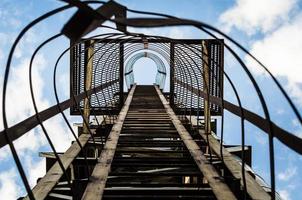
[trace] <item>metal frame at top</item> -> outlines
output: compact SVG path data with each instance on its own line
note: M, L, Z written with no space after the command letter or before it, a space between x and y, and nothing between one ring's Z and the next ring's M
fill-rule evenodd
M105 89L91 96L90 101L91 114L96 115L106 114L110 113L117 114L123 104L124 89L124 76L128 75L125 63L123 62L128 61L140 52L147 50L152 54L158 55L168 63L170 64L170 96L170 104L177 113L185 113L189 111L194 114L203 115L203 98L191 92L191 90L179 82L183 82L201 90L209 89L209 95L217 97L223 97L223 40L215 40L211 39L205 40L190 39L174 40L170 39L138 38L133 39L95 39L93 47L94 49L94 54L92 58L88 58L85 51L88 47L85 42L79 42L72 50L70 64L71 94L77 94L84 92L85 70L89 59L93 59L93 71L92 86L108 82L117 81ZM203 73L203 66L205 62L202 58L202 41L206 41L209 54L210 80L209 88L204 88L203 83L204 76ZM81 102L71 108L71 114L76 115L80 115L83 103ZM221 108L215 104L211 104L210 109L212 115L221 115ZM164 82L159 80L158 84Z

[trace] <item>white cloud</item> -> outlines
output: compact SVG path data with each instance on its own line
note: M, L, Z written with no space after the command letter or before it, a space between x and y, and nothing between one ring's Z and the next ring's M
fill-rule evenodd
M277 176L277 178L281 181L287 181L291 179L291 178L297 174L297 167L291 166L293 167L288 167L284 172L280 172Z
M279 193L282 199L285 200L291 200L290 193L286 190L280 190Z
M33 106L30 94L29 84L29 80L28 76L29 72L28 68L29 64L29 59L26 58L21 60L19 65L12 67L9 82L7 89L7 95L6 99L7 105L6 109L7 111L8 123L13 124L25 119L30 116L34 113ZM46 65L46 61L43 55L39 55L34 63L33 78L34 91L38 108L45 108L49 106L47 100L42 97L43 93L43 88L44 86L42 78L42 71Z
M29 83L29 70L28 72L29 64L29 58L21 58L18 65L12 67L7 92L7 104L6 108L8 121L9 125L17 123L25 119L34 114L33 106L30 94ZM38 54L33 64L33 71L32 75L34 93L37 105L39 111L51 106L49 100L42 93L48 92L44 86L43 74L48 72L49 69L46 68L47 62L44 55ZM63 151L70 145L71 135L69 131L63 126L61 118L54 117L54 118L47 120L44 124L54 144L58 149L58 151ZM14 142L18 152L21 156L28 152L28 151L37 153L39 148L47 144L46 138L40 128L37 128L27 133ZM0 159L5 159L10 154L10 150L6 147L0 151ZM28 39L28 43L31 43L31 39ZM0 118L2 124L2 114ZM0 107L0 113L3 111ZM0 89L3 87L0 84ZM0 130L2 127L0 123ZM2 99L1 95L0 99Z
M44 176L46 172L46 167L45 158L42 159L38 161L33 161L32 157L30 156L28 156L24 159L26 160L26 164L28 171L28 181L31 187L35 186L37 182L37 179Z
M37 127L16 140L14 141L14 145L19 156L23 157L28 155L37 155L40 148L44 146L49 146L45 136L40 127ZM69 130L62 124L62 119L61 121L59 117L55 117L50 119L43 123L46 129L49 136L55 147L58 152L63 152L70 146L71 142L74 138L72 136ZM7 145L0 149L0 161L6 160L10 156L11 152Z
M21 137L14 141L14 144L17 152L19 156L26 156L29 154L35 153L37 154L40 147L46 145L46 140L44 136L42 135L40 127L35 129L25 134ZM6 159L9 154L10 154L10 151L7 147L6 150L8 152L3 151L2 159Z
M302 81L301 77L302 71L302 40L301 36L302 22L302 13L294 18L291 22L287 23L279 28L275 31L271 33L266 35L263 39L257 41L252 44L250 52L258 58L262 62L263 62L274 75L287 78L288 82L286 87L291 94L295 97L301 100L302 98ZM253 61L248 57L245 58L250 68L251 69L258 74L263 73L263 70Z
M7 92L7 114L10 126L11 125L19 122L34 114L29 88L28 75L28 70L29 58L20 57L18 65L12 67L10 78L10 83ZM33 162L33 157L37 156L40 149L48 145L45 137L40 127L37 127L13 142L18 153L18 154L24 162L23 164L24 168L28 173L29 184L33 187L36 183L37 178L42 177L45 173L45 161ZM57 151L62 151L63 152L70 146L72 138L70 133L64 125L60 116L57 116L47 120L44 124L49 135ZM38 55L34 63L33 78L34 91L39 111L40 111L50 106L50 102L43 93L47 92L43 81L43 75L49 69L45 68L47 63L45 57L42 55ZM1 188L0 190L1 198L10 200L18 198L24 190L24 188L17 185L17 184L21 183L13 178L17 176L16 172L7 171L0 173ZM11 152L7 145L6 147L0 149L0 161L4 162L11 158ZM0 84L0 91L2 87L2 81ZM0 123L0 130L3 127ZM2 124L2 114L0 118ZM0 113L2 112L0 107ZM2 99L1 94L0 99Z
M53 142L55 147L58 152L60 151L63 152L71 145L71 141L74 139L72 135L67 127L63 125L63 119L58 115L59 116L50 119L45 122L44 125L50 137Z
M301 83L297 82L295 82L288 80L290 81L286 86L286 88L292 96L298 100L297 102L298 102L300 106L302 103L301 104L302 96L302 87Z
M264 63L273 74L275 76L283 77L287 82L285 86L284 86L291 96L297 99L297 101L301 106L302 94L302 82L301 78L302 70L302 59L300 59L302 55L302 38L300 38L302 26L302 14L298 11L297 4L298 0L268 0L264 1L260 0L236 0L236 3L230 8L220 15L219 21L225 30L229 31L234 27L250 36L256 33L263 33L263 38L258 39L251 43L250 48L250 52L258 58L263 63ZM264 73L263 69L254 62L250 57L246 57L245 60L250 68L259 75Z
M181 27L173 27L165 28L167 27L159 28L137 28L129 27L128 30L129 32L136 33L142 33L148 35L153 35L167 37L178 39L183 39L194 38L196 37L192 31L192 29L185 27Z
M265 33L275 28L283 22L288 20L288 15L295 7L297 0L277 0L279 1L271 0L236 0L236 4L232 7L226 11L220 16L219 21L223 24L225 31L230 31L232 27L236 27L236 28L249 34L253 34L259 30Z
M32 103L30 96L28 76L28 71L29 59L25 58L21 58L18 65L12 67L10 75L9 84L7 90L7 95L6 100L7 104L6 107L8 122L9 125L11 125L21 121L32 115L34 113ZM46 144L44 139L38 131L37 129L36 129L29 132L14 142L17 150L22 156L25 152L30 151L37 151L39 147ZM43 55L39 55L34 63L35 69L33 72L33 82L36 86L40 86L33 89L36 95L37 104L41 107L47 107L48 105L47 100L43 99L42 94L43 89L42 72L46 63L45 59ZM0 160L4 160L10 155L10 151L8 147L3 147L0 152ZM0 117L0 129L3 129L2 118L2 114ZM2 90L2 80L0 86L1 92ZM2 113L2 106L0 109L0 113ZM2 99L2 93L0 95L0 99Z
M7 44L9 40L10 39L8 34L0 32L0 62L1 64L5 62L2 61L4 61L5 55L5 51L4 51ZM0 71L1 74L3 72L1 71ZM1 16L0 17L1 20ZM3 70L2 68L1 70ZM0 14L1 15L1 12Z
M17 185L16 180L17 172L13 169L10 170L2 173L0 173L0 189L1 199L10 200L14 200L18 198L21 192L21 188Z

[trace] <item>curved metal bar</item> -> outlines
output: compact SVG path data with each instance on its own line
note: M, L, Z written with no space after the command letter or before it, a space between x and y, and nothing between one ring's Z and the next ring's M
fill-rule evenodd
M105 53L103 53L99 58L97 61L96 66L94 69L93 74L94 74L93 79L93 85L96 85L96 72L99 65L99 62L102 58ZM100 42L113 36L121 35L123 35L124 34L117 33L101 39L98 39L91 44L92 45L93 45ZM87 59L88 61L93 58L96 53L104 46L106 45L104 44L96 50L94 50L94 51L90 58ZM100 108L102 107L99 100L98 95L99 94L95 93L95 96L97 100L97 102ZM106 101L105 95L103 91L104 90L100 91L102 95L103 99L105 101L105 105L107 100ZM101 73L101 78L100 82L102 83L103 82L103 78ZM93 37L98 37L101 35L97 35ZM110 111L108 108L108 112L110 116ZM105 119L105 114L103 114L103 118ZM107 27L105 28L110 28L111 30L111 27ZM103 37L106 34L102 34ZM106 119L104 122L106 123ZM114 63L111 64L114 65ZM92 107L91 104L90 107ZM121 37L123 36L119 36ZM90 101L89 102L90 104ZM103 144L103 141L102 142Z
M227 45L223 44L231 53L247 73L260 99L265 115L265 119L249 111L242 108L238 93L235 91L236 96L240 107L238 115L238 107L236 108L228 102L218 98L218 104L220 103L222 107L232 110L231 112L235 113L239 116L241 116L242 124L245 116L248 121L253 121L252 124L257 124L256 126L264 130L269 134L270 148L271 179L272 191L272 198L274 198L275 192L274 158L273 136L275 137L291 148L297 151L301 150L295 144L301 143L301 139L293 144L288 144L289 138L294 138L294 135L291 134L276 126L270 119L269 111L268 109L260 88L254 78L238 55ZM19 171L27 191L28 190L26 177L25 177L22 166L16 153L10 136L7 134L9 129L7 125L5 114L5 91L8 78L10 62L10 56L7 63L9 63L5 71L5 76L3 102L2 106L4 107L3 121L6 123L3 133L11 149ZM217 30L209 25L189 20L182 20L175 18L167 23L167 19L163 25L184 25L185 24L192 25L204 31L214 37L218 38L206 29L211 30L223 35L222 31ZM295 106L291 101L279 83L262 63L255 58L255 57L242 47L241 49L255 60L269 73L291 106L300 122L301 124L301 117ZM99 18L104 17L101 14L97 13L85 4L81 2L73 2L71 3L66 0L65 1L87 12L91 12L94 17ZM119 20L121 19L113 20L109 21L117 22L117 24L124 24L134 26L145 26L138 23L133 25L134 22L138 22L141 20L139 19ZM147 26L163 26L162 19L151 19L155 21ZM40 115L35 108L37 114L36 119L42 123L44 116L41 115L41 120L38 119ZM206 97L213 102L217 101L216 97ZM232 42L240 46L238 43L231 38L224 35ZM243 126L242 135L242 144L244 144L244 128ZM114 75L113 73L109 75L111 80ZM198 95L202 92L197 89ZM86 88L84 93L87 95ZM231 84L234 91L234 85ZM205 98L204 94L200 95ZM265 124L259 125L260 122ZM186 86L188 90L190 86ZM34 102L34 97L32 92L33 100ZM146 14L146 11L141 13ZM12 49L16 47L13 45ZM24 178L22 175L23 172ZM198 107L199 109L199 102Z
M159 54L165 59L168 64L169 62L169 53L168 51L164 51L163 49L165 46L164 44L160 44L153 43L149 44L149 45L148 49L144 49L143 45L141 48L138 44L134 44L133 47L133 51L130 51L128 54L126 51L125 56L126 61L131 55L132 54L136 52L137 51L148 50L153 51Z
M56 14L67 9L73 7L70 5L66 5L48 12L32 21L21 30L14 42L9 52L9 53L4 74L4 77L2 93L2 112L4 130L3 133L5 137L5 139L9 145L10 148L15 162L17 167L23 183L30 199L33 200L35 199L31 190L28 182L23 168L12 141L8 133L8 127L6 113L6 93L10 68L11 63L13 55L17 45L26 32L32 27L37 24L43 20ZM88 3L97 2L95 1L89 1Z
M164 74L163 77L159 77L160 75L161 70L163 70L165 73L166 69L164 63L162 62L158 56L150 52L144 51L146 52L142 51L144 52L140 52L132 56L127 62L125 66L125 76L128 72L129 76L128 74L129 77L126 76L126 83L128 88L130 88L130 85L134 84L134 77L133 73L129 73L129 71L133 71L133 69L135 62L139 59L143 57L147 57L153 60L156 64L158 71L156 77L156 79L160 79L155 82L161 87L159 88L163 89L166 76Z
M207 24L201 22L202 26L205 26L211 30L215 31L229 40L244 52L247 54L261 66L270 76L273 80L284 96L290 105L294 112L297 118L299 119L301 125L302 123L302 118L298 110L292 101L289 97L280 83L262 62L261 62L245 48L232 38L225 34L221 31ZM173 16L159 13L151 12L140 11L134 10L127 8L127 12L128 11L135 13L144 14L153 15L170 18L174 19L178 19L178 18ZM206 32L208 34L217 39L217 37L209 32L203 29L202 27L202 30Z
M44 134L58 162L61 169L62 170L67 181L73 195L73 191L71 182L70 178L67 173L59 156L55 148L53 143L48 134L47 131L40 118L38 109L36 104L35 97L33 90L32 73L33 62L36 55L43 46L62 35L62 34L59 33L51 37L40 44L36 49L32 55L30 60L29 69L29 76L30 92L33 105L35 113L36 113L36 118L38 122L41 127Z
M87 173L89 180L89 173L87 157L85 153L84 152L83 147L80 142L70 124L68 121L66 116L59 105L59 100L57 92L56 77L57 68L58 64L65 53L75 46L77 44L73 44L72 47L67 48L58 58L55 64L53 76L53 82L55 98L58 106L58 108L64 120L72 134L80 148L85 160ZM71 88L71 91L74 98L75 96L73 92L73 88ZM73 87L73 84L71 84L71 87ZM91 137L93 138L93 136L91 133ZM108 35L106 34L101 34L104 35ZM110 36L112 35L111 33Z
M186 79L185 82L188 82L188 79L191 83L192 86L193 84L193 80L194 80L191 75L189 68L190 67L184 67L184 71L183 68L179 68L180 69L180 73L184 75L182 75L181 74L182 79L184 77ZM180 87L183 88L182 92L183 94L181 95L186 96L185 102L186 100L185 106L185 110L184 114L186 117L186 111L188 103L188 96L189 95L185 94L188 90L188 87L187 89L186 87L187 91L184 90L184 87ZM190 102L190 122L191 120L192 110L193 104L192 106L193 102L193 93L191 93ZM180 64L184 63L184 62L180 57L180 61L179 62L178 58L174 58L176 62L178 62ZM196 81L198 81L198 78L196 74L193 69L193 74L195 78ZM189 79L188 77L183 74L187 74L189 75ZM176 70L178 70L178 68L179 67L175 67ZM185 72L185 70L188 72L188 73ZM190 68L192 68L191 65ZM198 105L199 107L199 104Z
M19 34L13 44L10 50L8 57L4 75L3 89L2 92L2 116L3 120L4 132L3 131L6 140L9 145L10 148L15 162L26 190L30 199L33 200L35 199L29 185L24 171L22 165L18 156L15 148L8 134L8 127L6 115L6 93L11 62L12 60L13 54L17 45L26 32L32 27L36 24L45 19L62 11L72 7L69 5L67 5L54 10L47 13L41 16L34 20L25 27Z
M258 85L253 76L239 56L227 45L224 42L223 44L231 53L245 71L252 83L257 93L262 106L263 112L264 110L265 117L269 124L269 141L270 163L271 184L272 192L272 198L275 199L275 174L274 153L274 149L273 140L274 134L272 128L269 112L264 98L259 86ZM112 20L113 21L130 26L137 27L158 27L163 26L186 25L191 25L203 30L204 27L217 32L217 30L211 26L204 23L192 20L176 19L164 19L152 18L152 21L148 18L134 18L130 19L126 19Z
M103 53L99 58L96 63L96 67L94 69L94 73L95 75L93 79L93 84L95 84L96 79L96 73L99 66L99 63L100 61L106 53L108 49L109 49L114 46L114 43L109 47L107 48L106 52ZM104 46L108 44L109 43L104 43L104 44L100 46L97 50L94 51L90 58L88 58L88 61L93 58L93 56L101 50ZM106 66L106 62L107 63L110 56L112 57L114 57L110 55L112 55L113 51L112 51L106 59L104 64L101 66ZM108 104L104 94L102 90L102 95L106 106ZM110 68L113 68L113 66L119 61L115 60L116 61L111 63L112 67L107 67L110 71ZM103 75L104 70L101 70L101 81L102 83ZM122 34L116 34L118 35L123 35L118 37L118 38L122 38L125 36ZM107 79L107 75L108 73L111 74L110 72L106 73L105 78L106 81ZM110 112L111 112L109 108L108 110L107 108L109 115L111 115ZM107 95L110 96L109 91L107 91ZM98 95L96 94L97 99L98 99ZM100 103L99 106L101 107ZM102 41L102 40L103 39L99 40ZM114 39L112 40L114 41ZM115 49L117 49L116 47ZM103 67L102 69L104 69Z
M241 122L241 131L242 137L241 141L242 153L242 165L241 170L243 182L244 192L245 190L243 198L246 199L246 194L247 190L245 174L244 172L245 166L245 154L244 150L245 142L244 136L245 138L244 123L244 114L243 109L239 95L235 86L230 78L227 73L223 70L222 70L227 79L231 86L233 91L234 91L237 101L239 105L240 110ZM201 51L193 46L185 45L190 49L194 49L204 55L204 53L205 52ZM197 52L191 51L198 56L201 60L202 58L202 62L208 62L204 60L203 57L196 53ZM223 161L222 147L223 143L221 141L220 146L220 153ZM224 101L221 102L222 112L224 108ZM211 58L210 57L211 61L216 62L216 61ZM215 74L212 74L216 77L214 78L217 78ZM220 91L222 91L222 88L220 88ZM222 129L223 127L223 121L222 123ZM184 52L185 54L184 50L180 49ZM223 129L221 131L223 134ZM213 73L213 69L209 69L212 70ZM220 86L218 83L218 87ZM209 98L208 95L207 98ZM222 93L221 96L222 98Z
M209 133L206 134L207 138L207 143L209 148L208 148L210 156L210 160L212 163L212 154L210 145L208 135ZM198 94L197 103L198 107L197 105L197 120L199 117L199 104L200 106L199 98L200 94ZM195 66L198 66L197 64L194 59L189 56L185 51L181 49L182 52L189 57ZM210 90L209 92L209 85L205 84L203 85L205 90L206 90L206 94L209 94ZM199 67L197 67L197 69L202 76L203 80L205 80L205 75L201 70ZM188 63L193 72L196 78L197 76L190 62ZM196 79L197 81L197 87L200 87L198 86L202 84L199 84L198 78ZM210 63L206 63L208 62L202 59L204 61L202 62L208 64ZM177 52L177 49L175 49L176 51L174 52ZM200 91L199 88L198 89L198 91ZM190 73L189 73L187 74L192 74ZM198 125L197 126L198 128Z

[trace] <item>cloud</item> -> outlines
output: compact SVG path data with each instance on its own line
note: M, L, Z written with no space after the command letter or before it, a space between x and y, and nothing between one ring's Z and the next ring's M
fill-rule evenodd
M291 200L290 193L286 190L280 190L279 193L282 199L285 200Z
M168 37L176 39L182 39L195 38L196 36L194 32L193 32L191 28L185 27L179 26L181 27L172 27L166 28L168 27L154 28L137 28L129 27L128 30L129 32L136 33L142 33L148 35L154 35L159 36Z
M288 167L284 172L280 172L277 176L278 179L282 181L287 181L289 180L297 174L297 167L291 166L293 167Z
M302 98L302 81L301 77L302 71L302 61L301 57L302 55L302 40L301 36L302 22L302 14L299 14L290 22L280 27L275 31L271 33L266 35L264 38L254 42L251 46L250 51L255 56L268 67L268 68L275 76L284 77L286 78L288 82L286 87L291 94L295 97L301 100ZM258 74L262 74L263 70L253 61L248 57L246 57L247 64L254 72Z
M71 145L71 141L74 139L69 130L64 124L63 119L59 115L55 117L48 120L44 123L45 127L47 130L50 137L53 142L55 147L58 152L60 151L62 152L66 151L69 146Z
M258 0L236 0L236 4L232 7L224 12L220 17L219 20L224 27L225 30L229 32L233 26L234 27L245 32L250 35L256 33L258 30L264 33L274 29L279 25L288 20L288 16L290 12L294 9L297 2L296 0L277 0L279 1L271 0L264 0L266 1Z
M7 103L6 107L8 120L10 126L23 120L34 114L34 111L30 95L29 82L29 74L28 70L30 61L28 55L30 52L23 50L32 48L25 48L32 43L32 35L29 35L20 49L21 52L19 56L15 57L11 70L7 92ZM32 187L36 184L36 179L46 173L45 172L45 164L43 160L39 161L33 160L42 148L49 147L43 132L39 126L25 134L14 142L18 154L23 162L24 169L27 171L29 181ZM49 88L45 86L44 78L45 74L49 74L49 68L45 68L48 64L44 55L42 54L38 54L33 64L34 67L32 77L33 75L34 94L35 94L37 106L39 111L51 106L50 100L48 98ZM70 146L72 138L70 133L64 125L60 116L56 116L44 122L45 127L57 150L58 151L65 151ZM1 198L6 199L16 199L25 189L16 184L23 184L18 180L13 180L13 177L19 175L14 171L15 176L11 175L13 172L7 171L3 171L2 174L1 185L11 188L4 192L5 189L1 188ZM8 163L12 160L10 150L7 145L6 147L0 149L0 161L10 166L15 164L13 163ZM0 117L0 130L3 129L2 120L2 114ZM2 80L0 83L0 91L2 91L3 84ZM2 100L2 92L0 95L0 100ZM0 109L0 113L2 113L2 106ZM0 167L0 171L5 169Z
M21 121L34 114L33 106L30 94L29 83L29 73L28 68L30 59L26 58L21 59L19 64L11 69L10 79L7 91L7 109L6 107L8 121L10 125L14 124ZM44 86L43 74L48 73L46 68L47 62L44 55L40 53L36 58L33 64L34 68L32 73L35 98L36 103L39 111L51 106L49 100L43 94L44 92L48 92ZM44 123L50 135L55 141L54 143L61 149L65 149L62 147L68 143L69 143L70 139L64 141L64 139L68 139L65 136L68 132L64 126L62 125L61 118L54 117ZM35 150L39 147L46 144L44 136L40 129L35 129L35 131L32 131L23 136L18 140L16 141L16 145L19 150L24 150L26 149ZM1 113L2 112L2 108L0 108ZM32 141L30 143L25 141ZM2 122L1 116L0 117Z
M7 105L6 107L8 122L10 125L21 121L32 115L34 113L33 106L30 94L29 84L29 80L28 76L29 72L28 68L29 64L29 59L24 57L17 66L13 67L12 66L9 82L7 89L7 95L6 99ZM43 55L39 55L34 63L33 78L34 91L38 108L45 108L49 106L48 101L42 97L43 95L43 88L44 86L42 76L42 71L44 70L46 63L45 57ZM2 92L1 94L1 100L2 98ZM2 107L0 111L2 112Z
M37 182L37 179L44 176L46 172L46 165L45 158L43 158L39 160L33 160L31 156L26 156L25 161L26 159L26 164L28 171L28 180L31 187L35 186Z
M1 199L10 200L14 200L21 196L25 195L23 186L21 186L22 182L19 182L20 179L18 178L19 174L16 170L15 168L10 168L12 169L0 173L0 189ZM35 186L36 184L37 178L41 177L45 174L46 170L45 163L44 159L39 161L34 161L32 160L32 156L28 155L25 158L25 163L28 174L28 180L31 187Z
M7 92L6 102L7 102L6 108L7 114L8 124L11 125L21 121L34 114L31 98L30 95L28 75L29 58L22 58L17 66L12 66ZM46 144L44 139L38 131L38 129L34 129L29 132L14 142L17 150L21 155L28 151L37 151L39 147ZM36 100L39 107L46 107L50 104L42 97L42 93L44 85L41 77L42 75L42 71L45 67L46 61L43 55L39 55L34 63L35 69L33 72L33 82L35 86L34 91L36 95ZM4 147L0 152L0 160L4 160L10 155L10 151L8 147ZM0 117L0 129L3 129L2 118L2 114ZM1 80L0 86L1 92L3 86ZM2 100L2 91L0 95L0 100ZM0 109L0 113L2 113L2 106Z
M10 170L2 173L0 173L0 189L1 199L10 200L14 200L18 198L21 192L21 189L17 184L16 180L17 172L13 169Z
M23 157L29 155L37 155L41 147L49 146L45 136L40 127L38 127L25 134L21 137L14 141L14 145L19 156ZM50 119L43 123L46 129L49 136L55 147L58 152L64 152L70 145L72 140L74 139L68 129L64 126L62 121L59 116ZM11 152L7 145L0 149L0 161L4 161L8 159Z

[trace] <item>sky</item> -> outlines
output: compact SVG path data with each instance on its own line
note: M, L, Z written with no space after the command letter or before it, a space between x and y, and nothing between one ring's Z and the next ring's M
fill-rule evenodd
M183 1L176 0L119 0L118 2L132 9L159 12L183 18L198 20L215 26L234 38L264 63L282 84L298 108L301 114L302 106L302 36L302 2L298 0L190 0ZM36 47L45 39L59 32L66 21L74 13L75 9L71 9L39 24L28 32L17 47L13 59L7 96L8 124L13 125L32 115L34 111L29 95L28 68L30 57ZM19 1L15 0L0 0L0 90L2 92L4 68L9 50L18 33L31 21L42 14L63 4L55 0L46 0L42 1L34 0ZM236 48L235 49L253 73L263 92L273 120L276 124L302 138L302 129L289 106L269 77L260 67ZM275 139L275 146L276 184L277 190L284 200L302 199L302 168L302 157L291 150ZM35 97L40 111L54 104L52 80L52 71L57 57L69 45L69 41L61 36L58 40L42 49L38 54L34 62L33 76ZM45 175L45 161L37 155L39 151L51 151L41 130L37 127L14 142L23 164L31 186L35 185L37 178ZM5 147L0 150L0 194L2 199L12 200L26 193L16 168L9 149ZM225 51L225 71L230 75L236 86L242 99L244 107L263 116L263 112L256 94L243 70L229 53ZM260 175L269 183L268 146L268 135L246 121L246 143L253 146L252 166L256 173ZM44 123L58 151L65 151L72 141L72 137L66 126L62 121L61 116L56 116ZM144 29L128 29L151 34L157 34L175 38L209 38L205 34L193 27L183 27L157 28L148 30ZM153 84L157 66L150 60L143 58L134 65L135 81L140 84ZM230 144L240 144L240 119L230 113L226 112L225 127L225 143ZM57 76L60 101L69 98L69 85L68 54L59 65ZM225 99L237 105L234 95L229 85L225 80ZM70 121L79 122L79 118L69 116ZM0 130L4 129L0 115Z

